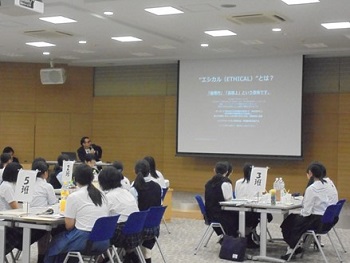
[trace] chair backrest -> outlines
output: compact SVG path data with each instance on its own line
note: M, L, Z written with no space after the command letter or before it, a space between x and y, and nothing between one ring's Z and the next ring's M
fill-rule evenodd
M337 202L338 207L337 216L339 217L340 214L344 204L346 201L346 199L342 199Z
M144 228L151 228L159 226L163 217L165 210L168 207L166 206L154 206L156 207L151 207L149 208L149 212L147 216L144 224Z
M118 221L120 215L113 215L115 216L110 216L102 217L97 219L90 234L89 240L93 241L102 241L111 239L113 236L117 225L117 221Z
M140 233L143 231L145 221L147 216L149 212L149 210L144 210L146 211L140 211L130 214L122 230L122 234L126 235L130 235Z
M168 190L168 188L162 188L162 193L161 200L163 201L165 197Z
M206 210L204 202L201 196L200 195L196 195L195 198L199 206L201 212L204 217L206 218Z
M339 219L339 215L341 210L344 203L344 202L336 203L338 204L329 205L326 210L321 220L322 224L318 230L316 231L319 233L326 233L329 231L335 226Z

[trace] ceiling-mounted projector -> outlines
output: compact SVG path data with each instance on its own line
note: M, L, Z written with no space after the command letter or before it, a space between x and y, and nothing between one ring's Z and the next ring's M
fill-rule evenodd
M45 85L48 84L63 84L66 80L66 72L64 68L47 68L45 69L41 69L40 71L40 75L41 83Z

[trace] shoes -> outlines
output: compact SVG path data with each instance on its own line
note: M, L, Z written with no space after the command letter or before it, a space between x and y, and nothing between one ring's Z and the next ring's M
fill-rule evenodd
M299 247L294 251L293 257L292 255L291 259L295 259L296 255L300 254L304 252L303 248ZM287 253L287 254L281 256L281 259L286 260L288 260L289 256L290 258L291 253Z
M316 242L313 243L314 250L319 250L318 246ZM320 242L321 247L323 248L324 246L324 244Z
M247 248L251 248L252 249L256 248L260 248L260 244L258 235L257 235L252 232L250 233L246 236L247 240Z

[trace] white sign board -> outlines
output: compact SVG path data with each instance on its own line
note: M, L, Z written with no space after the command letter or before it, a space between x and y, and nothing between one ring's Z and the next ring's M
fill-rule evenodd
M68 182L72 181L73 168L74 166L75 161L63 161L62 174L62 182Z
M44 11L44 3L40 0L15 0L15 6L16 6L29 10L40 13L43 13Z
M268 167L253 167L251 173L248 190L249 190L249 197L252 197L250 198L256 197L259 192L260 196L264 191L265 193L266 187L267 175Z
M21 169L18 174L18 177L15 190L15 200L29 203L32 201L36 179L36 178L38 171L29 170L25 170Z

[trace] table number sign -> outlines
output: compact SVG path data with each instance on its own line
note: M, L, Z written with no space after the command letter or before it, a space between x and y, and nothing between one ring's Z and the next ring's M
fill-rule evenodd
M68 182L72 181L73 168L74 166L75 161L63 161L62 174L62 182Z
M18 177L15 190L15 200L30 203L32 200L34 191L34 187L38 171L29 170L25 170L21 169L18 174Z
M253 167L251 173L251 175L249 183L249 197L253 198L259 195L261 196L264 191L265 193L266 187L267 175L268 167Z

